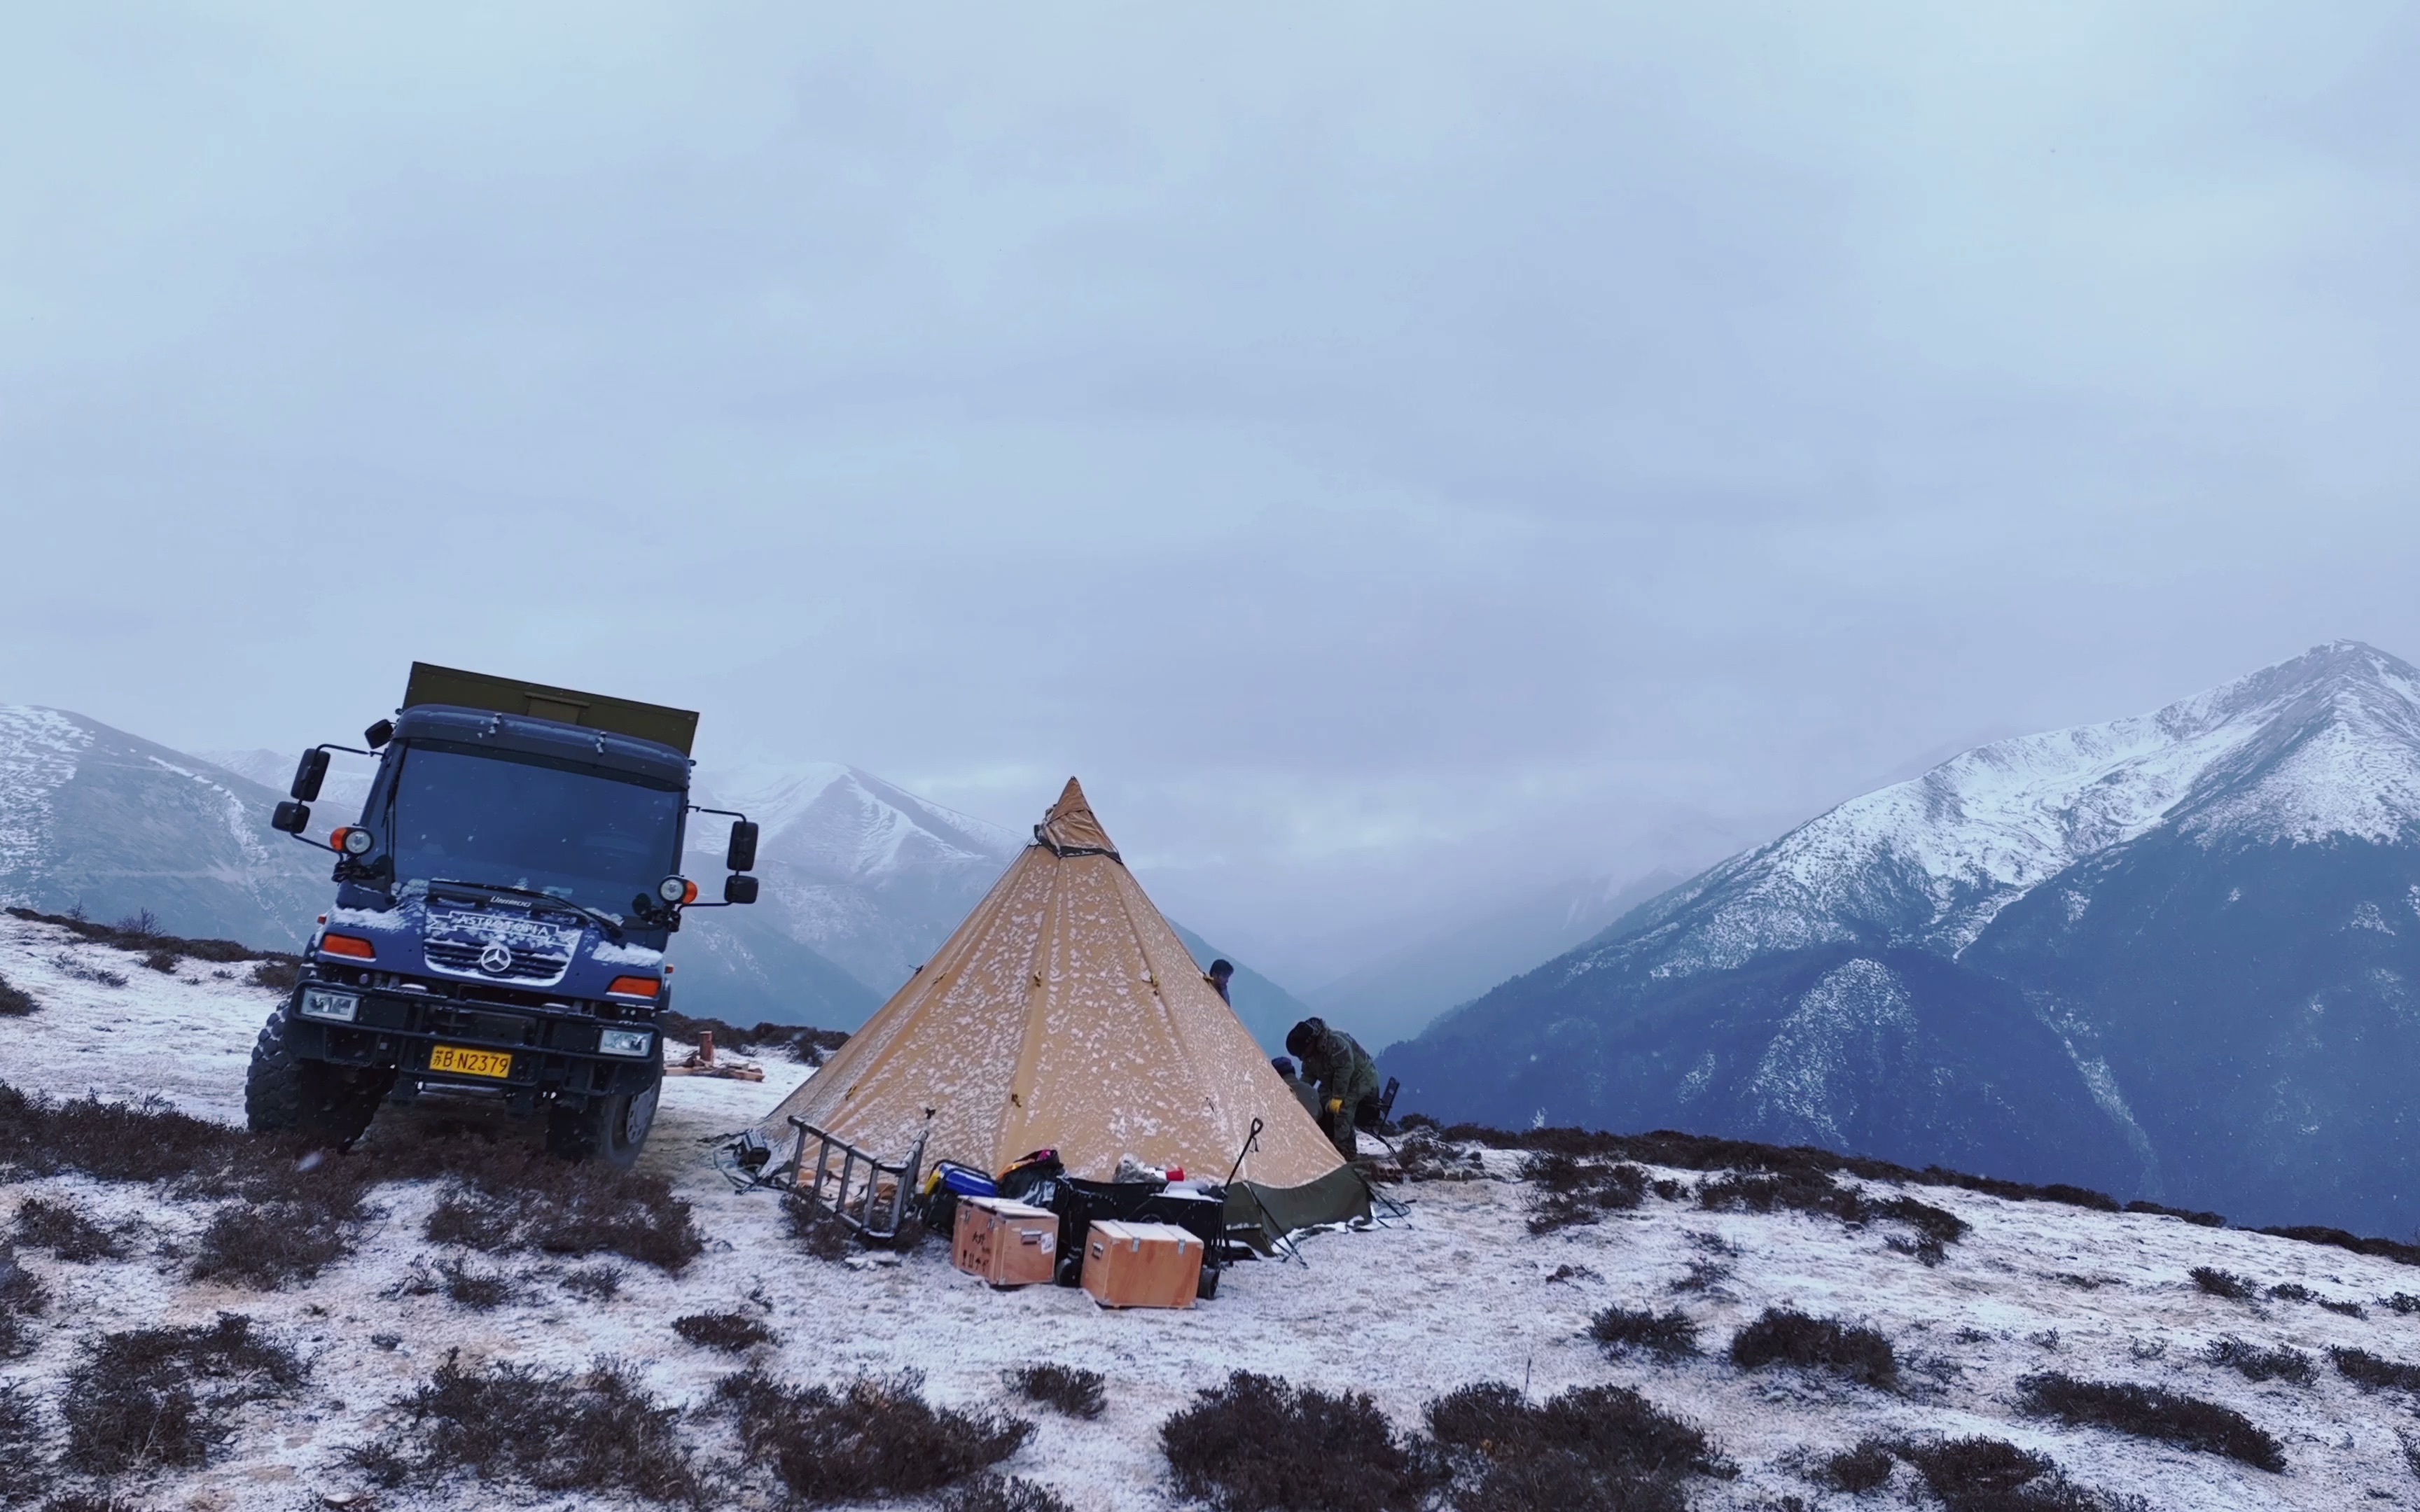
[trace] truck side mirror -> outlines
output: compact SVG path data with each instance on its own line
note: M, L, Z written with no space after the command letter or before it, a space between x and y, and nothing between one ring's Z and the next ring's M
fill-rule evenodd
M381 718L367 728L364 733L365 744L373 750L382 748L392 739L394 733L393 720Z
M292 798L306 804L318 798L330 761L330 753L323 748L314 748L303 754L298 765L289 792Z
M753 821L738 820L731 827L726 860L726 870L735 872L745 872L752 870L755 864L759 827Z
M731 904L752 904L757 901L759 888L758 879L752 875L733 874L726 878L723 888L724 902Z
M285 800L278 803L272 812L271 828L291 835L301 835L309 824L310 810L307 805L300 801Z

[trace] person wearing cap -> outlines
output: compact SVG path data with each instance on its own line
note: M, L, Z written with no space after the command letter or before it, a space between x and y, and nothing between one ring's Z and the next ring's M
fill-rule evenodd
M1300 1076L1295 1061L1288 1057L1278 1057L1271 1061L1272 1066L1308 1115L1316 1122L1322 1122L1317 1089Z
M1357 1121L1363 1121L1363 1103L1370 1103L1369 1120L1373 1124L1379 1083L1375 1065L1365 1050L1350 1036L1326 1026L1321 1018L1314 1017L1297 1023L1286 1037L1286 1051L1300 1061L1304 1077L1317 1087L1318 1119L1340 1153L1349 1161L1357 1154Z
M1230 985L1234 970L1233 964L1223 958L1215 960L1204 974L1204 978L1217 992L1223 1002L1227 1002L1232 1006Z

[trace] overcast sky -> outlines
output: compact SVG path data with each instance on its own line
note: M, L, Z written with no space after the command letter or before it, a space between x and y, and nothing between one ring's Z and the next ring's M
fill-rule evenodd
M1171 912L1300 978L1336 966L1342 941L1566 874L1706 861L1961 741L2136 712L2341 634L2420 656L2420 11L2408 5L894 7L581 4L556 6L15 7L0 24L0 700L54 703L179 747L292 746L349 733L393 703L414 656L700 708L704 758L839 759L1021 829L1074 770Z

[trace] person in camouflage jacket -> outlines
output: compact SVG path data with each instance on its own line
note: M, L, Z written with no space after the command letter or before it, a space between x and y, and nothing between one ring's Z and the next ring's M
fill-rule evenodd
M1286 1039L1286 1050L1300 1062L1304 1079L1317 1087L1319 1120L1342 1156L1349 1161L1357 1154L1357 1124L1365 1100L1374 1104L1380 1085L1374 1062L1356 1040L1315 1017L1296 1024Z

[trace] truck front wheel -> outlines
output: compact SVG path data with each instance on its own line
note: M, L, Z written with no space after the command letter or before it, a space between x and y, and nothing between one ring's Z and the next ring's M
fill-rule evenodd
M247 1073L245 1102L248 1127L255 1133L300 1133L340 1149L349 1147L365 1132L379 1105L396 1080L393 1068L349 1068L297 1057L287 1041L287 1013L283 1006L271 1015L256 1040Z
M598 1160L617 1170L632 1169L652 1127L661 1088L660 1080L640 1093L593 1098L581 1109L555 1108L549 1114L548 1147L552 1153L572 1161Z

